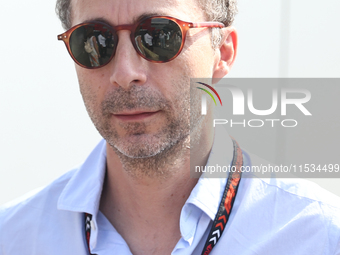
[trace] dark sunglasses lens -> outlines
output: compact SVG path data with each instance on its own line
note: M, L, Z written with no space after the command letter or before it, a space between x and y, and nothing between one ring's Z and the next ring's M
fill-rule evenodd
M91 68L99 67L108 63L114 53L115 47L115 43L113 35L110 29L103 24L99 24L93 23L94 24L84 25L74 30L70 37L70 46L71 52L74 58L82 65Z
M151 18L143 21L137 28L135 32L134 36L138 50L148 59L152 61L157 61L164 62L168 61L174 57L179 51L181 47L182 41L182 33L180 28L178 24L171 20L164 18Z

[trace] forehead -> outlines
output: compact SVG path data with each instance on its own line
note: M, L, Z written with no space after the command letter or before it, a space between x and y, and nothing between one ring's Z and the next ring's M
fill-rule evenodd
M166 15L175 17L187 21L197 22L198 21L203 21L203 12L198 6L197 0L71 0L72 10L72 26L88 20L103 18L109 21L112 25L131 24L140 17L152 14L153 15Z

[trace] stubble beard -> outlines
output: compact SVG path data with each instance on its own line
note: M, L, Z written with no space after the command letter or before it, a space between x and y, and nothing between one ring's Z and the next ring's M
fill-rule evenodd
M100 111L94 111L94 99L86 93L82 93L87 110L95 126L99 132L119 157L123 167L131 176L137 178L147 177L166 178L174 172L168 171L171 165L180 164L188 154L188 150L193 143L193 139L199 140L201 133L203 116L199 113L200 100L198 92L188 83L186 87L181 84L174 85L174 89L179 93L174 102L167 101L161 93L146 86L138 86L134 85L127 91L120 87L106 96L100 107ZM121 123L120 126L125 131L129 138L123 139L113 127L110 122L113 113L136 109L141 109L160 110L165 116L166 122L163 127L155 134L147 134L147 124L143 122L127 123Z

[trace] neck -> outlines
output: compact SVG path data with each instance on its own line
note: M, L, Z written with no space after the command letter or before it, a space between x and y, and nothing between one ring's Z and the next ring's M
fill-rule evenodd
M143 246L148 246L148 240L152 240L151 246L158 242L160 247L167 249L167 253L171 253L171 251L181 237L180 232L179 223L181 210L198 180L199 179L190 177L190 166L199 165L205 165L211 149L213 140L213 133L210 131L210 137L204 136L200 137L199 145L191 143L191 149L187 140L177 144L175 149L179 152L176 157L172 157L172 163L167 158L159 169L163 173L154 175L146 174L142 174L141 169L142 164L131 164L140 168L136 169L131 169L124 162L119 154L107 144L107 172L103 189L100 206L101 211L126 241L134 254L152 254L148 251L143 252ZM152 253L165 254L158 250ZM136 171L137 175L131 174L131 171Z

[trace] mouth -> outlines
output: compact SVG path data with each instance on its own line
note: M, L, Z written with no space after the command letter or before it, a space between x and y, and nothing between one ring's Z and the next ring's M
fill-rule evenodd
M116 118L122 121L140 121L145 120L155 115L161 111L148 112L146 111L135 111L133 112L125 112L114 114L112 115Z

